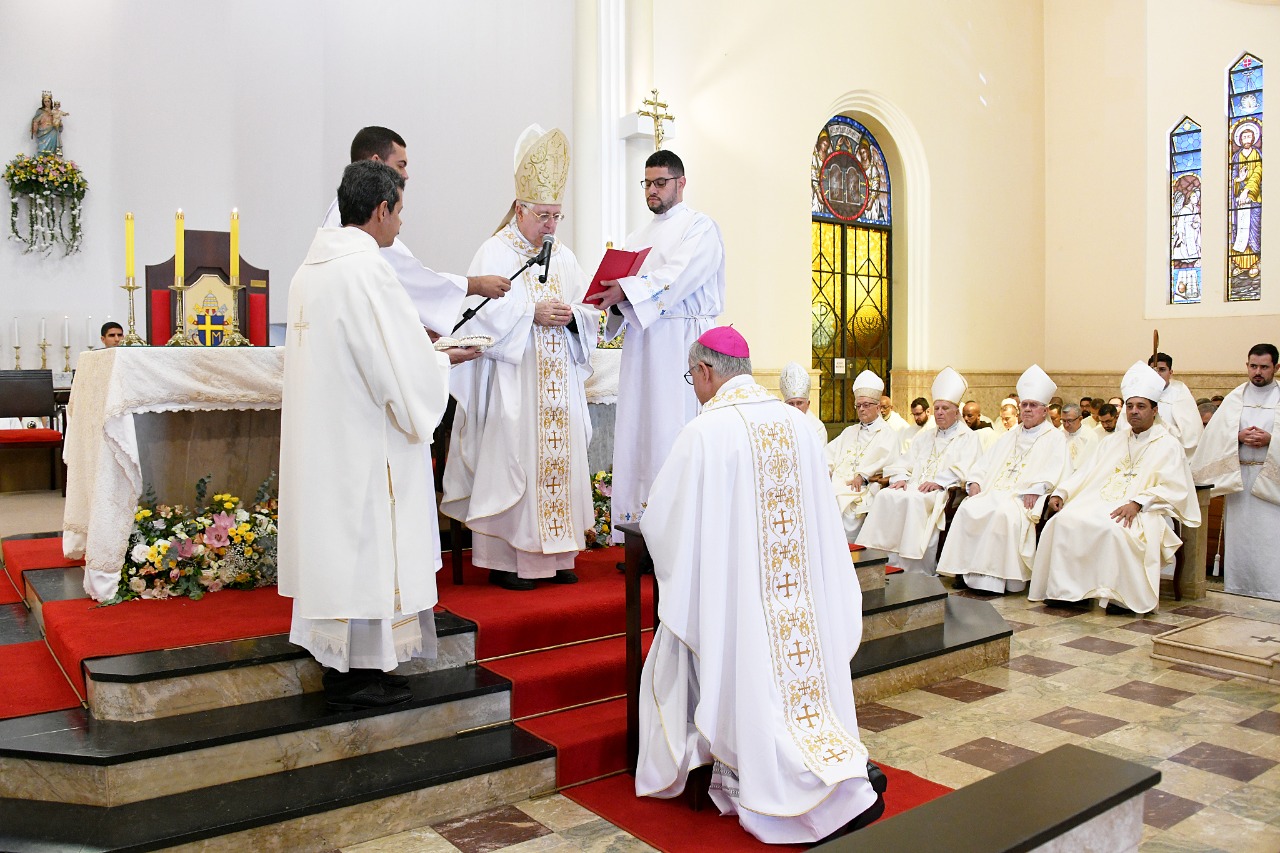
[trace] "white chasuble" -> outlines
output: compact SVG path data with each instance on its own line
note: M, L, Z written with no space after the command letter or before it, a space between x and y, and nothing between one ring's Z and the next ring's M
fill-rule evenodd
M884 468L892 486L879 492L856 540L857 544L890 552L891 564L913 571L932 573L936 564L937 535L945 522L944 513L948 488L961 483L981 454L979 437L958 418L956 423L946 430L938 430L936 425L924 428L911 443L908 450ZM938 484L943 489L927 492L920 491L920 485L931 482ZM896 483L904 484L904 488L891 488Z
M1194 454L1204 429L1197 403L1189 388L1180 380L1172 379L1161 396L1158 406L1159 418L1171 435L1181 443L1188 458ZM1120 420L1126 424L1123 409L1120 414Z
M410 302L373 238L356 228L320 229L290 288L281 423L279 542L279 592L295 600L291 640L307 648L323 664L344 670L349 666L389 669L413 655L429 655L435 646L430 610L437 601L434 572L438 558L438 540L421 538L422 520L434 514L433 486L424 458L447 401L448 359L435 351Z
M1212 484L1211 496L1224 495L1224 591L1280 601L1280 484L1280 437L1276 436L1277 412L1280 408L1280 382L1259 388L1245 382L1227 396L1205 429L1191 464L1196 483ZM1238 442L1239 431L1252 426L1272 434L1272 441L1263 448L1250 447Z
M1158 604L1160 568L1171 562L1182 543L1166 521L1175 517L1186 527L1200 526L1200 515L1190 471L1182 445L1158 423L1139 435L1118 431L1105 437L1084 467L1070 476L1053 492L1066 500L1063 508L1045 525L1035 556L1028 600L1056 599L1074 601L1089 599L1113 600L1138 613L1154 612ZM1110 517L1111 512L1133 501L1142 507L1128 527Z
M737 814L745 829L767 843L807 843L823 838L871 806L876 796L866 779L867 752L859 740L849 664L861 637L861 596L827 478L822 446L804 426L803 416L743 375L728 381L681 434L653 486L642 527L660 588L660 623L642 672L637 794L671 798L683 791L690 768L713 763L711 797L723 814Z
M398 237L391 246L380 250L383 257L391 265L416 311L423 326L440 335L449 335L457 319L468 290L467 277L444 273L438 273L422 264ZM336 198L326 213L322 227L331 228L342 227ZM499 274L509 275L516 267Z
M517 277L505 298L487 303L457 334L487 334L496 340L481 358L455 367L450 386L458 401L440 511L467 524L477 536L472 558L477 566L516 573L525 578L545 578L572 567L574 556L585 547L584 532L595 523L587 454L591 431L584 390L599 323L599 311L577 303L588 284L571 250L556 243L544 284L536 267ZM472 275L511 273L538 252L511 222L482 245L469 269ZM554 298L572 306L577 331L534 324L536 303Z
M1062 479L1068 462L1065 436L1046 420L1031 430L1019 425L1005 433L983 456L966 480L980 488L979 494L965 497L955 515L938 564L938 574L964 575L965 583L972 587L993 592L1021 591L1030 577L1036 545L1034 528L1042 516L1045 497ZM1030 494L1036 502L1028 509L1023 499Z
M1090 455L1096 448L1101 439L1096 430L1086 427L1082 424L1074 434L1062 429L1066 444L1068 457L1067 461L1068 465L1067 475L1085 466Z
M861 528L866 515L870 512L873 500L880 489L880 485L866 482L872 477L880 476L887 464L898 456L900 434L887 425L883 419L877 418L870 424L855 424L846 428L826 449L827 464L831 469L831 481L841 513L847 540L853 542ZM857 474L863 478L863 485L855 491L850 482Z
M723 310L725 294L724 246L718 226L711 218L680 203L627 237L626 246L633 250L652 248L638 275L619 280L628 300L618 306L621 316L609 311L606 333L610 338L625 330L618 386L611 516L613 523L635 522L642 518L650 487L681 429L697 415L699 406L691 386L684 379L690 347ZM613 541L622 542L622 534L614 530Z

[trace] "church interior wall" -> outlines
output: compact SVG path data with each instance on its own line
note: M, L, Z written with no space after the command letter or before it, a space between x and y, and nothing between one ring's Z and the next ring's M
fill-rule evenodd
M76 353L90 341L85 318L125 320L123 213L136 215L138 266L172 256L174 211L184 208L187 229L227 230L231 208L241 210L243 257L273 273L272 320L285 317L287 286L335 192L354 132L368 123L390 126L408 141L410 175L402 235L423 261L438 269L464 273L477 247L494 229L512 197L512 150L520 130L535 121L573 134L574 4L567 2L528 4L513 0L478 4L463 0L438 0L429 4L393 0L372 13L362 5L325 0L204 4L138 0L72 0L54 5L0 0L0 51L7 69L0 81L0 156L35 153L28 128L43 89L51 89L67 111L63 148L89 178L83 250L71 257L23 255L17 242L0 244L1 361L10 368L14 315L21 321L24 366L32 367L40 317L49 319L48 339L58 346L63 315L70 315ZM572 210L563 226L572 234Z

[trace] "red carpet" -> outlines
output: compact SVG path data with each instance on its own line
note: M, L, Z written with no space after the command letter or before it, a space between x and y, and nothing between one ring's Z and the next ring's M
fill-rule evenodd
M16 603L23 600L11 580L7 575L0 579L0 605Z
M71 561L63 557L61 536L35 539L6 540L0 543L5 567L16 588L21 590L23 586L21 576L23 571L38 569L76 567L85 565L83 560Z
M488 662L486 668L513 681L512 716L518 718L563 708L577 704L626 694L625 671L625 638L618 637ZM653 635L650 630L642 634L642 653L647 654Z
M456 587L448 579L451 575L451 555L443 554L445 566L438 575L440 602L444 608L478 624L477 655L480 659L607 636L625 632L625 593L622 574L616 571L616 565L623 557L623 548L616 546L582 552L575 565L581 582L570 585L542 583L532 592L513 592L487 583L488 571L471 567L469 551L465 557L465 585ZM652 628L652 577L644 579L644 626Z
M42 606L48 644L82 696L85 688L80 661L89 658L174 648L230 640L289 633L292 600L279 595L273 586L249 591L226 590L206 595L198 601L182 598L159 600L136 600L103 608L88 599L49 602Z
M4 719L78 707L80 702L42 640L0 646L0 671L5 674L0 686L0 719Z
M636 797L632 776L623 774L565 790L564 795L648 843L668 853L691 851L805 850L805 845L764 845L742 829L736 818L721 816L715 806L708 802L701 812L692 811L683 797L670 800ZM908 772L881 766L890 782L885 795L886 804L885 819L950 792L949 788L929 781Z
M557 786L565 786L624 770L626 766L626 699L617 699L612 701L569 710L522 722L519 726L557 747Z

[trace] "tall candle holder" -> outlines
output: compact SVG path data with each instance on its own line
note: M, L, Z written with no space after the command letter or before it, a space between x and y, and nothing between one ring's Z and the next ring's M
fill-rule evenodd
M70 352L71 348L70 345L63 345L64 355L64 364L63 371L68 373L71 372Z
M240 283L238 275L231 275L228 289L232 291L229 331L225 331L220 345L225 347L252 346L251 342L240 333L238 323L238 315L239 291L243 290L245 286Z
M21 349L20 345L13 345L14 355L14 370L22 370L20 351Z
M43 339L39 342L38 346L41 351L40 365L40 369L44 370L48 369L47 351L49 346L47 339Z
M190 285L184 283L179 275L175 274L175 283L168 288L178 294L178 322L173 336L166 342L165 346L197 346L195 342L190 339L186 324L185 303L185 292L190 289Z
M136 284L135 276L127 276L125 285L120 286L128 293L128 330L118 346L147 346L146 341L136 333L135 322L135 309L134 292L142 287Z

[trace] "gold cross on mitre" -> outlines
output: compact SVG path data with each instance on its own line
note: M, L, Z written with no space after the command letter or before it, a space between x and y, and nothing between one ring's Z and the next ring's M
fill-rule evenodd
M666 112L668 104L659 100L658 89L651 89L651 97L642 101L642 106L650 109L637 111L637 115L652 118L654 123L654 132L655 150L661 150L664 137L664 132L662 124L663 120L674 121L674 116Z

